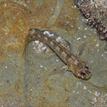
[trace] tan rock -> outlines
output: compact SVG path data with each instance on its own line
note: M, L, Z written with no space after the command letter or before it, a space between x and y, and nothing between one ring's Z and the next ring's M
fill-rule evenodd
M4 2L0 3L0 60L4 58L4 57L6 58L9 54L10 53L20 55L22 55L24 50L26 37L29 27L28 12L24 7L13 2L7 1L8 2Z

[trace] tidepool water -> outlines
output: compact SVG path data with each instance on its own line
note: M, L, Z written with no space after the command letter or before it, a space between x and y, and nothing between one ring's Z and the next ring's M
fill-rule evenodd
M74 0L1 0L0 9L0 107L107 107L107 45L106 41L102 41L98 38L96 30L90 27L85 24L84 19L81 15L79 11L74 4ZM88 64L92 73L92 77L90 80L86 81L75 78L72 73L67 71L66 67L60 59L56 56L54 52L49 49L48 47L43 44L36 41L26 44L26 40L28 32L28 28L35 28L51 30L57 33L63 37L70 42L71 46L71 51L76 55L77 55Z

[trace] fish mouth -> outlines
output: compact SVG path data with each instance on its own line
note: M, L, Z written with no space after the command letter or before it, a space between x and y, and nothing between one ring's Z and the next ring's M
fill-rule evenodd
M89 80L91 78L92 74L89 70L89 69L86 65L85 68L81 69L78 74L78 77L84 80Z
M82 73L74 74L75 76L76 77L83 80L89 80L91 78L92 74L90 71L87 75L87 72L86 74Z
M82 75L79 77L84 80L89 80L91 78L92 74L90 71L88 74Z
M78 72L73 72L74 76L80 79L85 80L89 80L91 78L92 74L89 70L89 69L86 65L85 68L83 68L77 71Z

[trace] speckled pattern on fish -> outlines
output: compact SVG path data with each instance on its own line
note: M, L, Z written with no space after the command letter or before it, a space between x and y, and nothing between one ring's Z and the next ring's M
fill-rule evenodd
M31 29L29 30L28 39L28 43L35 40L39 40L39 41L44 43L45 44L56 53L56 54L68 67L68 68L75 76L84 80L88 80L91 76L91 72L90 72L88 67L85 62L82 61L76 56L72 53L71 54L70 48L67 41L60 36L55 33L48 31L36 29Z
M99 35L99 38L102 40L107 40L107 24L105 23L107 18L107 8L105 8L104 4L99 3L99 1L97 0L75 0L75 3L77 7L78 7L82 14L87 20L87 24L93 28L97 28L96 29ZM103 1L107 2L106 0Z

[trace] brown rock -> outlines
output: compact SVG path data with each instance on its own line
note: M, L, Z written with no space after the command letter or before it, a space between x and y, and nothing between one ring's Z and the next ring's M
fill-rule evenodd
M26 37L28 29L29 29L29 26L28 13L27 9L22 6L17 4L18 3L10 2L11 1L7 2L9 1L0 3L0 60L4 58L4 57L6 58L9 54L10 53L15 54L22 55L24 50Z

